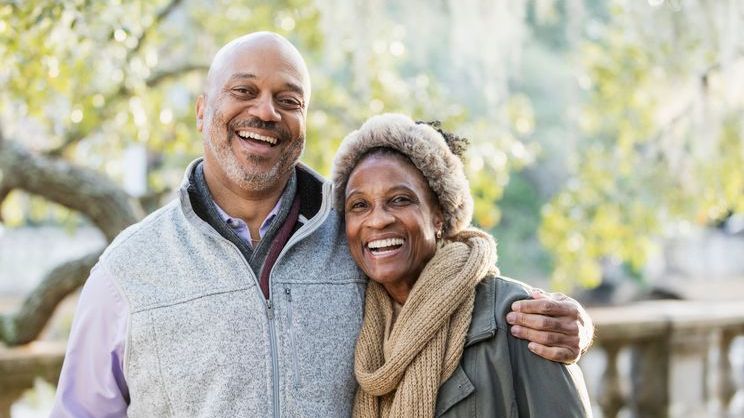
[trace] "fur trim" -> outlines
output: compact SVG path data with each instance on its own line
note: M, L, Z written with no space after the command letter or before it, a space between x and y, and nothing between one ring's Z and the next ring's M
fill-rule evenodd
M382 114L369 119L357 130L352 132L344 138L335 157L332 177L335 189L335 206L339 213L344 214L345 191L349 176L361 157L372 148L383 147L393 149L408 157L423 175L437 198L444 217L444 236L450 236L456 234L470 224L472 218L473 204L468 181L461 161L448 147L442 135L430 126L425 124L417 124L407 116L399 114Z

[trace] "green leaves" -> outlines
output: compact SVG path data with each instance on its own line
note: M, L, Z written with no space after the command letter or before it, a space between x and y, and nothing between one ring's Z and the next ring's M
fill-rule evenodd
M743 173L744 139L740 114L744 109L744 97L729 94L726 89L736 78L724 65L734 65L714 37L706 39L700 30L669 33L668 23L687 27L700 16L726 4L705 3L679 14L670 10L653 11L646 8L617 5L603 37L583 46L581 56L591 81L590 96L581 116L584 138L576 151L578 164L567 185L544 207L540 238L555 257L554 283L567 289L576 284L592 287L602 281L602 263L623 263L633 274L639 274L671 224L682 222L703 226L714 224L732 212L741 212L744 193ZM726 34L727 21L710 21L712 33ZM649 30L651 20L656 30Z

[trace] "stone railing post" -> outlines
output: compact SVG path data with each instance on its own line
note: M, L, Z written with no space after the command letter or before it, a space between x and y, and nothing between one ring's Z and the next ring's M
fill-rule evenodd
M725 374L721 373L721 378L723 382L721 393L723 398L723 416L727 418L737 418L744 417L744 329L738 327L736 328L727 330L724 334L724 340L729 344L726 347L725 355L728 366ZM726 366L721 364L722 368Z
M669 401L669 377L670 351L668 334L662 334L657 338L649 339L635 344L631 351L631 391L630 395L631 407L635 412L636 418L667 418Z
M611 342L603 344L603 348L606 356L606 364L599 388L597 401L602 411L604 418L616 418L618 414L625 402L622 392L617 360L621 347L620 343Z
M736 336L735 332L723 331L714 333L713 343L714 345L714 362L710 366L711 370L710 401L713 405L713 410L716 416L721 417L726 417L726 411L736 391L736 387L733 380L732 365L729 357L733 340Z

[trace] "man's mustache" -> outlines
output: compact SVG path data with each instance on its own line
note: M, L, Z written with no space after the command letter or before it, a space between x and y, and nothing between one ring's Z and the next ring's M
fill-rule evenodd
M272 121L266 121L256 118L252 118L234 122L229 125L229 129L232 131L248 128L253 128L271 132L280 142L282 141L291 139L291 136L289 132L284 126Z

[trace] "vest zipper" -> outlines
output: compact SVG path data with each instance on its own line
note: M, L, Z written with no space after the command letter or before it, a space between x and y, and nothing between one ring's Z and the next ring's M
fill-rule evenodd
M269 323L270 344L272 367L273 405L273 416L276 418L280 418L280 405L279 398L280 394L279 383L279 370L277 346L278 345L277 341L274 309L271 297L271 290L269 299L266 299L267 315Z
M290 348L293 371L293 377L295 388L300 388L299 368L297 356L297 348L295 335L293 327L293 313L291 289L288 287L284 287L285 294L288 304L288 330L290 341Z

